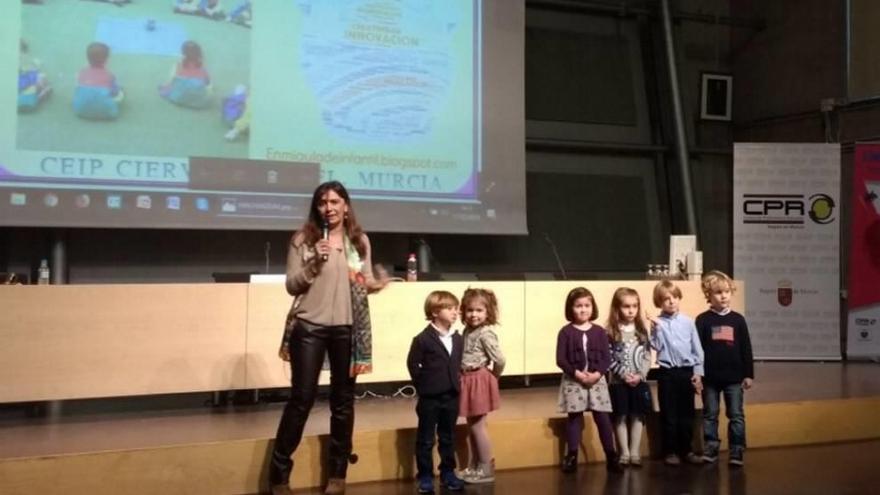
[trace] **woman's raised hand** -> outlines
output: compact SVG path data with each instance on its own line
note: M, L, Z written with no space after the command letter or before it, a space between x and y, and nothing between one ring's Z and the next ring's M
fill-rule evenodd
M391 278L385 268L380 264L373 265L373 279L367 282L367 287L369 292L377 292L385 288L391 280Z

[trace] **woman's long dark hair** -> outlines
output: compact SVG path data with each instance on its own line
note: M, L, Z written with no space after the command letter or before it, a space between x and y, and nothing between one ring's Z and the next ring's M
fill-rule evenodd
M354 243L356 249L362 258L366 253L366 247L363 237L364 232L358 222L346 188L338 180L321 183L314 191L307 220L299 232L302 236L303 242L307 245L314 245L322 236L321 230L323 219L318 210L318 204L322 197L331 190L340 196L348 207L348 211L343 218L343 227L350 241ZM296 238L296 232L293 237Z

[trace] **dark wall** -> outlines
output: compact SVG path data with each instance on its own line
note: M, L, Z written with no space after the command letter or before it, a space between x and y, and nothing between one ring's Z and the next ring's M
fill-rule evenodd
M821 99L845 96L846 50L846 9L844 0L739 0L730 2L732 16L763 20L766 24L765 29L758 31L743 29L732 29L733 69L736 77L734 89L734 113L737 126L768 118L783 118L803 112L818 112ZM810 135L796 141L816 141Z
M880 32L877 28L880 23L880 4L874 0L850 0L850 9L852 21L851 31L850 66L848 81L849 96L857 98L876 96L880 91L880 57L876 57L877 49L880 44Z

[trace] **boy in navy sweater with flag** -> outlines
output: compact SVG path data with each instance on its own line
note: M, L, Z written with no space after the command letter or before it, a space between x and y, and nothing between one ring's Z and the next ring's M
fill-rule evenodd
M743 401L743 391L751 388L754 377L752 350L748 328L744 316L730 309L731 296L735 289L734 281L727 274L712 270L702 277L702 290L711 308L696 318L696 325L705 356L702 398L703 404L704 462L717 462L720 443L718 432L718 420L721 394L723 394L728 422L729 463L733 466L742 466L746 440Z

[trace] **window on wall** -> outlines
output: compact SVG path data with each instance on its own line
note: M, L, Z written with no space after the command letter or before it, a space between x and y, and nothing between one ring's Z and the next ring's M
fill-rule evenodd
M633 72L631 66L629 40L625 37L537 27L526 28L526 69L525 73L526 95L526 118L530 120L636 126L637 122L637 106L634 96Z

